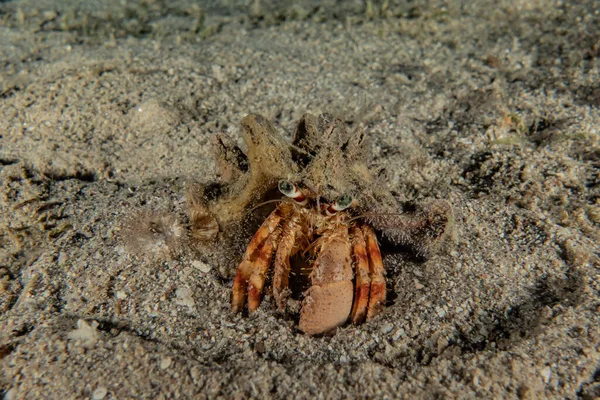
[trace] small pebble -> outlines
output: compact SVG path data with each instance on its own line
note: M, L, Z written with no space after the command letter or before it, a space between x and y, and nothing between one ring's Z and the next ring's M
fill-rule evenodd
M190 375L195 383L196 382L200 379L201 374L200 370L197 366L193 366L190 371Z
M224 72L222 66L212 64L211 69L212 75L218 82L223 83L227 81L227 79Z
M437 307L436 310L437 313L440 318L442 318L446 315L446 311L441 307Z
M92 320L91 324L86 321L80 318L77 322L77 329L70 331L67 335L68 338L75 341L79 341L85 347L89 347L94 345L98 341L99 337L99 333L97 332L98 322Z
M197 269L204 273L206 273L210 272L211 268L211 266L199 260L196 260L192 261L192 266Z
M191 308L192 308L196 305L192 296L192 292L189 288L185 287L181 287L176 289L176 294L175 303L178 305L187 306Z
M545 383L547 384L551 381L550 380L552 373L550 367L547 367L540 371L540 373Z
M396 330L392 336L392 340L397 341L398 339L406 334L404 330L405 329L400 328Z
M92 399L95 400L100 400L104 399L108 392L107 388L103 387L99 387L93 392L92 397Z
M69 259L68 255L63 251L62 250L59 254L57 261L60 266L65 266L67 263Z
M162 370L166 369L170 367L172 363L172 358L167 356L166 356L162 358L161 357L160 365L159 365Z
M386 324L382 326L381 331L384 334L390 333L394 326L392 325L394 324L389 323L386 323Z
M17 391L15 388L10 388L4 395L4 400L11 400L16 399Z
M264 342L260 341L256 343L255 347L255 351L259 354L263 354L265 351L265 347Z

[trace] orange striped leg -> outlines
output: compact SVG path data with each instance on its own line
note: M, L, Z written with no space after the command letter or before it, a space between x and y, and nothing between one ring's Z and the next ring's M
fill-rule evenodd
M277 228L273 234L267 238L264 245L260 248L258 256L254 263L252 275L250 276L248 288L248 308L251 313L256 310L260 304L262 291L269 267L270 267L273 255L277 248L280 239L281 229Z
M373 318L381 311L385 304L386 296L386 291L385 272L380 251L375 234L372 228L366 225L361 228L366 240L367 251L369 258L369 269L371 281L370 291L370 295L367 314L367 321Z
M352 239L352 248L355 270L355 288L354 301L350 317L352 324L358 324L364 321L366 315L369 298L369 293L371 281L369 275L369 259L367 253L365 240L362 232L359 227L353 226L350 231Z
M287 290L289 285L290 262L290 258L295 252L295 246L299 233L300 235L301 226L295 218L290 218L283 226L281 240L275 258L274 264L273 293L279 310L285 309L285 304L289 291Z
M238 267L232 290L232 308L235 313L241 311L245 303L247 291L252 291L251 298L253 303L249 304L249 308L254 307L251 311L255 310L261 300L256 301L256 290L259 296L264 283L264 276L262 279L262 284L260 274L263 270L265 275L269 265L272 254L277 245L277 241L280 231L278 227L283 216L282 207L279 207L270 214L257 231L251 240L244 255L244 259ZM254 275L254 278L250 286L248 285L250 280Z

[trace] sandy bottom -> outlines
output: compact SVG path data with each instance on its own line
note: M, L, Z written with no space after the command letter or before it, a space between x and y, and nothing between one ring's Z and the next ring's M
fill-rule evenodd
M0 1L0 393L5 399L248 398L589 398L600 397L600 41L600 12L597 2L479 1L460 7L425 1L321 2L207 2L202 10L191 1ZM424 262L401 252L385 253L389 304L378 318L361 326L345 325L332 335L316 338L299 333L294 317L278 313L269 294L252 317L230 313L231 263L240 257L252 228L242 230L226 257L190 249L166 239L144 247L130 237L138 218L150 215L186 232L185 183L214 181L217 170L211 153L210 136L224 130L241 143L238 122L251 111L267 116L288 139L298 118L306 112L330 112L368 131L373 150L371 164L386 167L389 187L405 200L446 199L454 205L457 226L454 246Z

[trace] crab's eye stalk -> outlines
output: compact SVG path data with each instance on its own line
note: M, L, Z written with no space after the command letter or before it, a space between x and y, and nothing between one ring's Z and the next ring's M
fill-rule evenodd
M301 205L306 204L307 198L295 185L290 182L286 180L280 180L278 186L281 193L290 198L291 198Z
M294 192L295 190L295 186L290 182L286 180L282 180L280 181L279 182L278 187L281 193L288 197L293 197Z
M334 204L336 211L340 211L345 209L349 207L352 203L353 199L351 195L347 194L346 194L337 199L337 200Z
M340 211L342 211L346 209L351 206L353 201L353 197L349 194L345 194L340 197L334 202L327 207L327 214L332 215Z

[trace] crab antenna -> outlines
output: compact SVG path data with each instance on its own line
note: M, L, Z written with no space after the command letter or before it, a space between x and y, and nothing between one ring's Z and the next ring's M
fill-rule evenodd
M303 257L304 256L320 243L319 239L316 239L307 246L302 253Z
M317 210L319 213L321 209L320 204L320 196L321 198L320 186L317 186L315 191L314 191L316 194Z
M405 213L366 213L355 216L347 221L349 223L362 218L372 217L385 216L398 216L405 215Z
M251 208L248 212L251 212L267 204L281 202L284 200L282 199L271 199L273 200L268 200L258 204Z

